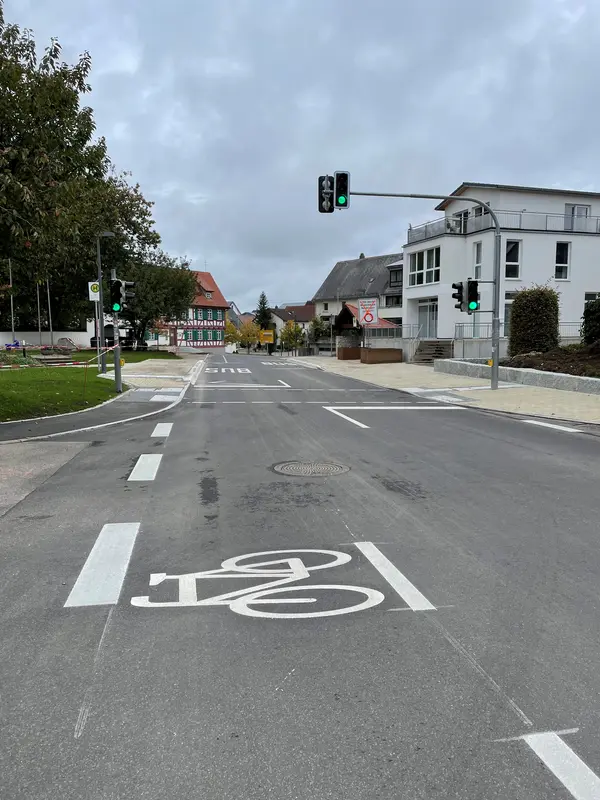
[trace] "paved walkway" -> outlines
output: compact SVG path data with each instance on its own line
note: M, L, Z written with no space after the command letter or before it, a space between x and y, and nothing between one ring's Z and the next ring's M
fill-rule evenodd
M154 388L158 389L171 388L182 388L183 384L190 382L194 368L206 357L198 354L184 354L178 359L149 359L135 363L129 363L122 367L122 379L124 383L133 388ZM107 377L114 381L114 371L107 372Z
M497 411L590 423L600 423L600 395L513 384L501 383L498 391L490 391L490 382L486 380L434 372L433 367L406 363L369 365L354 361L340 361L334 358L320 356L316 357L300 357L294 360L323 368L330 372L366 381L382 387L407 390L436 399Z

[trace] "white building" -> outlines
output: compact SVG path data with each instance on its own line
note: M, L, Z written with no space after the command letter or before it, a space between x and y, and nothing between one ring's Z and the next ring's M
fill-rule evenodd
M408 243L404 247L403 306L402 321L417 330L419 339L454 339L473 338L490 339L491 314L479 313L469 317L454 307L452 283L470 278L491 281L493 277L494 228L491 217L471 202L460 198L465 195L477 198L489 204L498 216L502 229L501 334L506 336L514 291L536 285L550 285L560 293L561 336L576 338L585 302L600 295L600 193L477 183L463 183L452 194L457 198L439 203L435 210L446 212L443 218L408 229ZM480 284L481 309L492 308L492 284Z

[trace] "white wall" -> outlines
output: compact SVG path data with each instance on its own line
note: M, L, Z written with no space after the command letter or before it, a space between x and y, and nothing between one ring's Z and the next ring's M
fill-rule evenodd
M582 196L562 194L553 194L499 190L487 190L475 187L468 193L472 196L490 204L493 209L513 211L530 211L548 214L564 214L566 204L591 205L590 216L600 216L600 198L591 196ZM456 200L451 201L445 211L446 216L450 216L463 210L474 208L474 203L457 198Z
M59 338L65 337L74 341L77 346L88 348L90 347L90 340L94 335L94 322L87 322L87 331L54 331L51 338L56 346ZM40 333L36 330L34 331L15 332L15 338L20 342L24 342L30 346L36 347L40 346ZM13 339L11 331L0 331L0 346L4 347L4 344L11 343ZM50 345L51 341L50 332L42 330L41 338L41 345Z

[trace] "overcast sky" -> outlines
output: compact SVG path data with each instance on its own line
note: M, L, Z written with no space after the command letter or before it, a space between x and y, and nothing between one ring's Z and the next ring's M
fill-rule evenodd
M110 156L118 168L131 170L148 198L155 201L156 225L168 253L191 256L193 268L210 270L228 299L235 300L243 311L252 309L264 288L271 304L309 300L337 259L400 251L408 226L436 217L435 202L353 198L349 209L330 215L317 214L316 186L318 174L349 169L354 190L449 193L464 180L600 190L600 2L594 0L208 0L5 0L6 20L34 29L38 45L58 36L68 62L89 49L93 62L91 103L99 132L107 138Z

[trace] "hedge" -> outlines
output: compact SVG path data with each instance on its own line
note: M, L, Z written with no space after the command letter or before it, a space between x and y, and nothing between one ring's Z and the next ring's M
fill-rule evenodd
M510 320L509 339L509 357L531 352L547 352L559 346L559 295L553 288L543 286L520 290L516 293L512 304Z
M590 345L600 340L600 299L586 303L583 311L581 330L581 335L585 344Z

